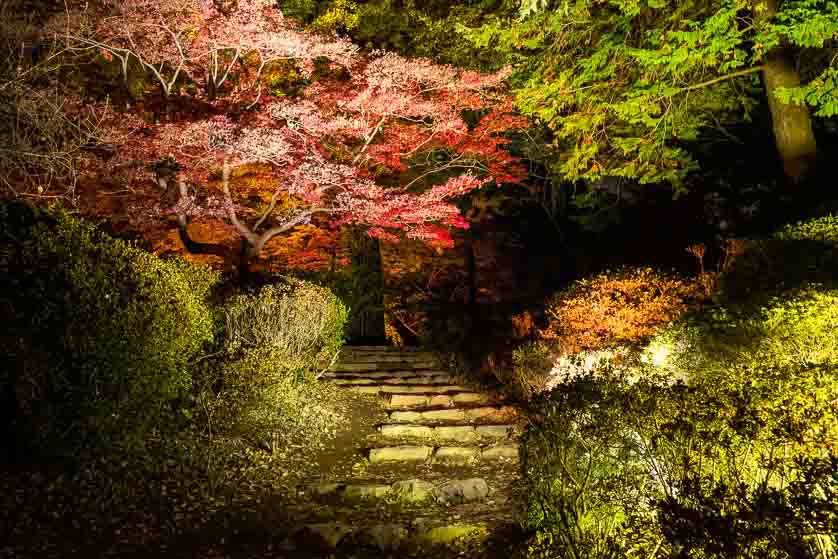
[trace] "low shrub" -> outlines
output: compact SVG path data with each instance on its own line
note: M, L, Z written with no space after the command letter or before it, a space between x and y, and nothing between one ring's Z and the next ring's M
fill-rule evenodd
M294 440L318 438L337 424L336 395L332 387L315 379L318 369L326 367L342 345L347 309L328 289L306 281L287 278L276 284L265 286L255 293L235 295L224 305L225 331L222 356L203 367L197 397L200 418L208 434L238 437L272 452Z
M821 217L809 219L785 226L775 233L774 238L781 240L792 241L817 241L838 246L838 216L832 215L827 215Z
M771 298L782 295L792 289L801 289L813 283L838 290L838 217L830 215L825 217L810 219L785 226L769 238L742 241L739 253L721 276L714 299L728 305L745 305L758 306L767 304Z
M823 242L806 239L755 241L721 277L721 286L737 285L737 290L723 290L714 303L659 330L631 366L638 375L613 374L611 361L584 377L573 376L534 403L534 420L522 439L522 475L519 495L524 509L523 526L534 534L525 553L530 557L614 557L637 556L717 558L832 558L838 549L838 290L833 283L817 283L828 274L815 263L829 262L828 250L793 256L804 248L823 247ZM759 270L777 273L769 278ZM783 270L785 265L804 269ZM755 278L750 288L745 278Z
M834 535L838 526L838 469L838 387L831 369L742 370L724 382L708 377L706 382L670 386L642 381L632 384L586 378L559 387L542 403L539 414L522 438L522 475L518 494L524 509L523 526L533 534L528 557L614 557L637 556L684 557L830 557L822 550L838 544Z
M310 282L286 277L278 283L261 288L257 293L236 295L226 302L223 311L225 319L225 349L229 353L242 349L271 348L282 354L288 363L295 362L307 364L334 356L342 344L348 311L341 301L328 289Z
M554 353L548 344L544 342L538 341L525 344L513 350L511 373L508 378L499 379L509 388L513 390L517 395L526 399L545 389L555 360Z
M604 273L590 279L581 280L557 295L548 303L547 314L550 320L548 327L540 332L542 338L557 343L562 354L569 355L585 350L598 350L617 345L632 345L645 341L661 327L671 322L702 299L702 291L698 282L691 282L661 273L649 268L637 268Z
M178 260L163 260L124 241L112 239L88 223L57 210L46 212L17 203L0 204L0 282L2 289L4 340L11 361L1 380L12 400L14 435L33 449L49 453L73 453L77 447L110 443L136 444L148 430L164 425L171 417L171 403L188 395L191 384L189 364L214 337L214 319L208 299L218 278L211 270Z

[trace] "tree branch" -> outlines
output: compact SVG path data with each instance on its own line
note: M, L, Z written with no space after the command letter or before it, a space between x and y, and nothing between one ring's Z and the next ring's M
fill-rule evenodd
M764 68L763 64L757 66L735 72L709 80L678 89L673 94L673 95L713 85L725 81L739 77L762 71Z
M332 211L326 208L315 208L301 212L300 214L280 225L273 227L257 237L255 242L251 243L251 255L255 255L259 254L267 242L274 237L287 231L306 221L312 216L317 213L326 213Z
M234 252L224 245L212 243L202 243L195 241L189 236L188 229L188 217L182 212L178 212L177 217L179 238L188 252L194 254L207 254L221 257L225 263L232 262ZM188 196L186 183L182 180L178 182L179 194L182 200ZM164 177L158 177L157 182L164 190L168 190L168 180Z
M246 241L252 246L258 243L259 237L238 219L233 202L229 186L229 182L231 173L231 168L229 160L225 159L223 164L222 179L222 186L228 205L228 216L233 226Z
M378 133L383 125L388 115L383 115L379 121L376 126L367 138L364 144L359 152L353 160L353 164L357 164L361 157L367 149L370 144L374 138Z

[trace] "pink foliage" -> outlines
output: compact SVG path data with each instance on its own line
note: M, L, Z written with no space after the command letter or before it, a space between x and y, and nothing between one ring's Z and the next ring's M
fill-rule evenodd
M278 188L308 204L311 210L282 218L288 226L306 222L314 212L333 216L338 224L364 225L371 236L394 243L402 235L438 246L452 246L451 228L469 228L450 198L465 195L492 181L515 182L523 173L516 159L505 150L502 133L523 123L514 116L507 96L498 90L510 69L488 75L378 51L366 59L345 39L317 37L296 29L269 0L240 0L231 13L221 13L212 0L117 0L118 15L103 22L98 30L106 52L127 47L150 63L173 68L182 64L194 79L209 73L218 84L231 66L229 57L257 53L260 69L268 60L294 58L305 68L322 55L352 70L351 81L322 79L308 87L301 99L272 98L250 105L257 110L234 121L221 114L194 121L149 125L128 114L109 119L106 127L108 141L120 145L119 156L108 164L112 173L133 169L133 179L152 176L152 163L168 157L177 161L179 178L195 186L207 182L211 173L223 164L268 163ZM196 197L192 190L164 213L187 217L227 218L249 241L257 236L236 219L237 209L228 195ZM453 154L451 162L419 169L421 177L467 171L419 192L409 180L404 187L384 187L376 183L376 176L412 171L411 156L438 148ZM489 113L472 130L463 119L463 111L480 109ZM146 162L139 172L126 162Z

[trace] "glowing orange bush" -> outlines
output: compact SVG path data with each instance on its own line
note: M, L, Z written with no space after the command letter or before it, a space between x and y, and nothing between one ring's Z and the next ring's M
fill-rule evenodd
M548 327L540 332L542 339L559 342L561 353L566 355L585 350L595 350L619 344L633 344L645 340L659 328L675 319L692 305L700 302L704 295L699 282L691 282L661 273L650 268L637 268L604 273L593 278L576 282L571 288L555 296L548 306L547 313L550 320Z

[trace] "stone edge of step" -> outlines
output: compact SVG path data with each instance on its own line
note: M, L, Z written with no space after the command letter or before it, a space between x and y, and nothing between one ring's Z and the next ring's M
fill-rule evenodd
M280 549L291 551L296 549L301 541L329 549L336 549L350 541L355 545L375 547L382 551L393 551L410 547L441 546L450 546L458 541L480 539L485 539L489 534L488 524L484 522L472 523L457 522L449 523L439 523L432 526L419 528L406 523L382 523L365 526L358 526L337 522L304 524L294 530L280 545Z
M518 459L518 444L505 444L481 445L398 445L374 447L369 447L362 450L371 464L381 464L410 462L433 463L456 462L468 462L489 459Z

